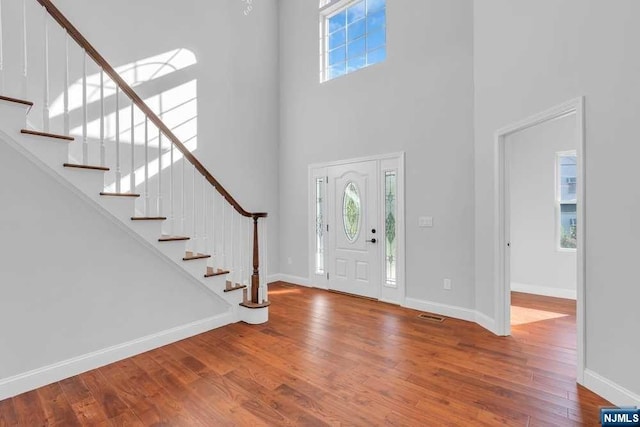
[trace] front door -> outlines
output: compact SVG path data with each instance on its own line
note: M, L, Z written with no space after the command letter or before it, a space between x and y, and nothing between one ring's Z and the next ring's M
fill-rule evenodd
M379 222L377 164L376 160L328 167L328 186L329 248L328 254L329 268L329 289L372 298L379 298L379 289L381 265L380 245L384 243L384 230Z

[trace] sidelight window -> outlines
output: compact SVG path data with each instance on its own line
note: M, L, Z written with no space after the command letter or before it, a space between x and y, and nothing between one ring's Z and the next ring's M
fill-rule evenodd
M387 171L385 174L385 179L384 183L385 187L385 257L386 285L390 287L397 287L397 227L396 223L397 213L397 175L395 171Z

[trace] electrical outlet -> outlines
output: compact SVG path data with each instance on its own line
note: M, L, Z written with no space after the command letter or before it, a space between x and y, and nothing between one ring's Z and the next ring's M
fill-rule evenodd
M293 262L291 257L288 257L287 259L288 265L292 265Z
M452 288L452 284L451 279L444 279L443 289L444 288L446 290L451 290Z

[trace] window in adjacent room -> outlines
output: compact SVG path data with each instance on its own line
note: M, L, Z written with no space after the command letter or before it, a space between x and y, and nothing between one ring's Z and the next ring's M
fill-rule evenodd
M320 81L324 82L386 60L386 0L320 0Z
M558 238L559 248L563 250L572 250L576 249L576 244L577 208L576 210L577 159L575 151L557 153L556 158L556 207L558 226Z

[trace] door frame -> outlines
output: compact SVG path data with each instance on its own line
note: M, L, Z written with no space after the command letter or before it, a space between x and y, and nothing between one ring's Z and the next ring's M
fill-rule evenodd
M392 300L384 296L384 283L386 275L382 266L377 287L378 300L404 306L406 295L406 279L405 214L405 151L387 154L377 155L310 164L308 168L307 186L308 190L308 209L307 218L308 240L308 274L310 286L329 290L329 281L325 274L320 275L315 272L315 178L327 177L327 169L331 167L373 161L377 162L375 181L380 202L378 215L380 219L384 219L384 188L383 184L384 171L395 170L397 174L396 182L397 186L396 202L397 206L397 234L397 252L396 277L398 300ZM378 258L381 266L385 265L384 245L378 245ZM325 261L325 271L331 273ZM325 248L331 246L325 240ZM325 197L325 213L327 211Z
M494 302L497 334L503 336L511 335L510 312L511 308L510 281L510 253L508 249L510 242L509 180L507 164L506 144L507 136L561 117L576 115L577 188L576 186L577 234L577 313L576 317L577 335L577 383L583 384L584 380L586 337L585 332L586 307L585 300L586 237L585 210L586 187L585 178L585 147L586 143L585 120L585 97L579 97L500 129L495 134L495 181L496 185L495 212L496 235L494 252L496 276L498 281L495 289Z

